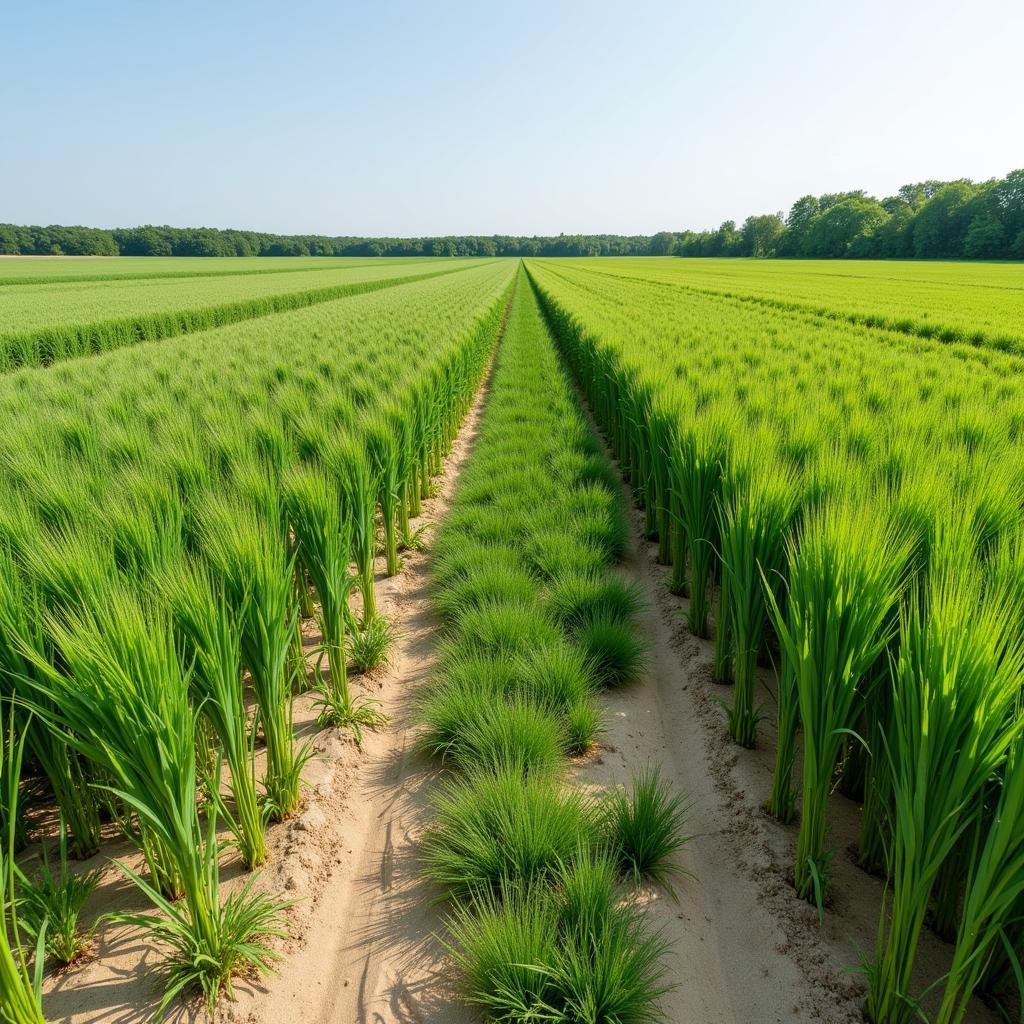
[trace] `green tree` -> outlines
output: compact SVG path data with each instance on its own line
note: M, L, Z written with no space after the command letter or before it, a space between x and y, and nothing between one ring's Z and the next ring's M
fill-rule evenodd
M651 239L650 244L650 254L656 256L670 256L676 251L677 239L676 235L672 232L666 231L657 232Z
M832 204L812 222L804 243L805 254L815 258L841 258L849 256L859 238L873 234L888 220L889 215L877 201L860 195L851 195Z
M888 220L876 228L871 237L870 251L864 254L876 258L906 258L913 255L913 235L914 209L906 202L897 196L882 200L881 205L889 215Z
M17 230L14 225L0 224L0 255L16 255L20 253L20 248Z
M744 223L741 230L742 240L742 251L744 255L755 257L768 257L776 255L780 244L786 232L786 226L781 214L750 215Z
M998 258L1005 250L1005 230L996 215L990 212L984 212L976 215L969 224L964 241L963 255L969 258L980 258L985 259Z
M930 199L944 186L944 182L932 179L924 182L904 185L898 190L897 197L907 204L912 210L921 206Z
M820 204L818 198L812 195L806 195L797 200L792 206L786 220L787 232L781 251L782 255L797 256L804 255L806 240L813 222L820 212Z
M1006 240L1011 243L1024 231L1024 168L1011 172L995 186L993 193L1000 221L1003 226Z
M925 258L956 257L963 255L965 237L972 217L970 202L977 194L977 187L968 181L955 181L944 185L921 207L916 216L914 227L914 255Z
M731 256L737 253L741 241L741 237L734 220L726 220L710 237L709 247L711 251L706 255L715 256Z

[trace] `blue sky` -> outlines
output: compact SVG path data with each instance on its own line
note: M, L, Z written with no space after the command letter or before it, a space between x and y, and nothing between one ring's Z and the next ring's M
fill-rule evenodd
M335 234L636 232L712 226L724 219L787 208L801 194L863 187L880 195L923 177L990 177L1024 165L1024 4L1020 0L812 2L557 2L482 3L178 2L174 4L11 0L0 13L0 102L4 121L0 174L0 221L124 226L147 222Z

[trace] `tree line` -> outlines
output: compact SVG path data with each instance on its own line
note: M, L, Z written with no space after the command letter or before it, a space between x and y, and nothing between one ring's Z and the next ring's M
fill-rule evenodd
M716 229L704 231L662 231L653 235L463 236L400 238L276 234L227 229L150 226L111 230L72 226L19 226L0 223L0 255L265 256L620 256L671 255L705 257L911 258L1024 259L1024 172L1023 168L989 181L975 182L965 178L946 182L933 180L902 186L895 195L879 200L860 191L802 196L787 213L752 215L739 226L729 219Z
M880 200L861 191L803 196L795 202L786 216L782 213L749 216L740 227L728 220L715 230L701 232L683 231L667 239L655 236L659 251L685 256L742 256L828 258L869 258L1024 259L1024 168L981 183L966 178L946 182L933 180L902 186L896 194Z
M405 238L304 235L293 236L243 230L154 226L110 230L73 226L19 226L0 223L0 255L106 255L139 256L343 256L347 257L456 256L616 256L649 255L652 249L652 236L591 235L525 236L457 236Z

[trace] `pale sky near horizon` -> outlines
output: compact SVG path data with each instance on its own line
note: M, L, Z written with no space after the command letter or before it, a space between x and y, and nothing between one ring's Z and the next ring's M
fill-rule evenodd
M881 197L922 178L997 177L1024 164L1024 4L1021 0L866 0L858 5L794 0L771 4L740 0L701 4L658 0L493 4L464 2L352 4L314 0L156 4L11 0L0 13L2 145L0 160L0 222L125 226L146 223L351 235L638 233L715 226L724 219L786 209L801 194L862 188Z

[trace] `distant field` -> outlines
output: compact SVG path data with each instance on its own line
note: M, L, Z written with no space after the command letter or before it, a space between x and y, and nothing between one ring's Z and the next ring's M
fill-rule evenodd
M136 278L18 285L0 288L0 336L62 324L91 322L181 308L192 308L266 296L388 277L411 276L428 272L433 261L425 260L418 263L381 261L369 265L361 261L349 264L338 261L328 269L305 269L299 272L249 273L180 277L156 277L152 275Z
M253 259L246 264L255 269L227 274L216 272L190 274L169 270L165 276L120 274L71 280L59 277L40 284L37 277L0 287L0 371L50 363L149 340L156 340L294 309L427 277L456 271L474 265L475 260L333 260L319 270L309 261L299 261L301 266L262 272ZM175 267L184 261L154 260ZM105 262L115 266L123 261L112 259ZM224 260L235 265L245 261Z
M894 261L785 260L644 258L571 260L574 265L612 275L669 283L681 287L747 298L752 301L801 307L832 319L842 319L945 340L961 340L1024 351L1024 264Z
M188 277L245 274L297 273L313 270L327 271L361 266L392 265L403 262L427 262L427 257L411 259L310 257L209 257L0 257L0 286L62 281L109 280L140 277Z

